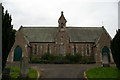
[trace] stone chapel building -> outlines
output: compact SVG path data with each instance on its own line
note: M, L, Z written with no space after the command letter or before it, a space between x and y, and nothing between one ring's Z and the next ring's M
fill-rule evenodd
M60 55L64 56L69 53L70 53L73 55L77 53L82 54L80 55L90 57L94 59L96 63L101 63L102 61L102 50L105 46L108 50L109 49L110 54L110 58L111 62L113 61L110 49L110 44L111 38L110 36L104 27L105 26L99 27L76 27L66 26L67 21L64 16L63 12L61 12L61 15L59 19L58 20L58 26L54 27L27 27L21 26L19 30L17 31L14 44L12 48L11 49L10 53L8 57L8 61L12 62L15 61L20 61L20 58L24 56L31 57L38 57L47 52L54 55Z

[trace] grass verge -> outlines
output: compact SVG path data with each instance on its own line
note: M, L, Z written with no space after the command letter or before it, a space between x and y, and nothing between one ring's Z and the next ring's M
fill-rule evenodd
M90 69L86 71L86 75L88 79L93 79L98 78L99 79L103 78L116 79L120 79L120 70L119 70L115 67L97 67Z
M18 78L20 72L20 68L19 67L7 65L6 67L9 67L11 70L10 75L12 79L17 78ZM35 69L29 68L28 71L29 71L29 75L28 75L30 79L36 79L37 77L37 71Z

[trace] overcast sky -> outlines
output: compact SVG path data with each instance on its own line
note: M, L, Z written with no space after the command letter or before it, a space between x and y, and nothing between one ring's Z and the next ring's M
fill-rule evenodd
M84 27L99 27L104 26L112 38L116 33L117 28L118 30L118 1L120 0L2 0L2 3L6 11L7 8L8 12L12 15L12 24L14 25L14 29L19 29L21 25L26 26L58 26L58 19L60 16L62 10L64 13L64 15L67 20L67 26Z

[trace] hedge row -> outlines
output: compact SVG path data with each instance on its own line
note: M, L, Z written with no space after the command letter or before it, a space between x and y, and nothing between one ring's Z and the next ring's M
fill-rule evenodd
M32 59L31 62L31 63L35 63L48 64L71 64L78 63L85 64L94 63L94 60L92 58L86 57L82 57L81 54L77 53L73 55L70 54L70 53L65 56L55 56L49 53L46 53L41 56L42 57Z

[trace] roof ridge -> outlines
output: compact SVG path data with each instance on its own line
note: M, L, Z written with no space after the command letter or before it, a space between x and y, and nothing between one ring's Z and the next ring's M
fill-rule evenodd
M33 27L34 26L30 27L24 27L24 26L21 28L58 28L60 27L51 26L47 27L49 26L41 26L37 27L39 26L35 27L37 26ZM70 26L66 26L66 28L103 28L101 27L81 27L77 26L79 27Z
M70 26L66 26L66 28L103 28L101 27L81 27L77 26L79 27Z
M52 27L54 26L50 27L46 27L42 26L43 27L38 26L40 27L21 27L24 28L58 28L56 27Z

